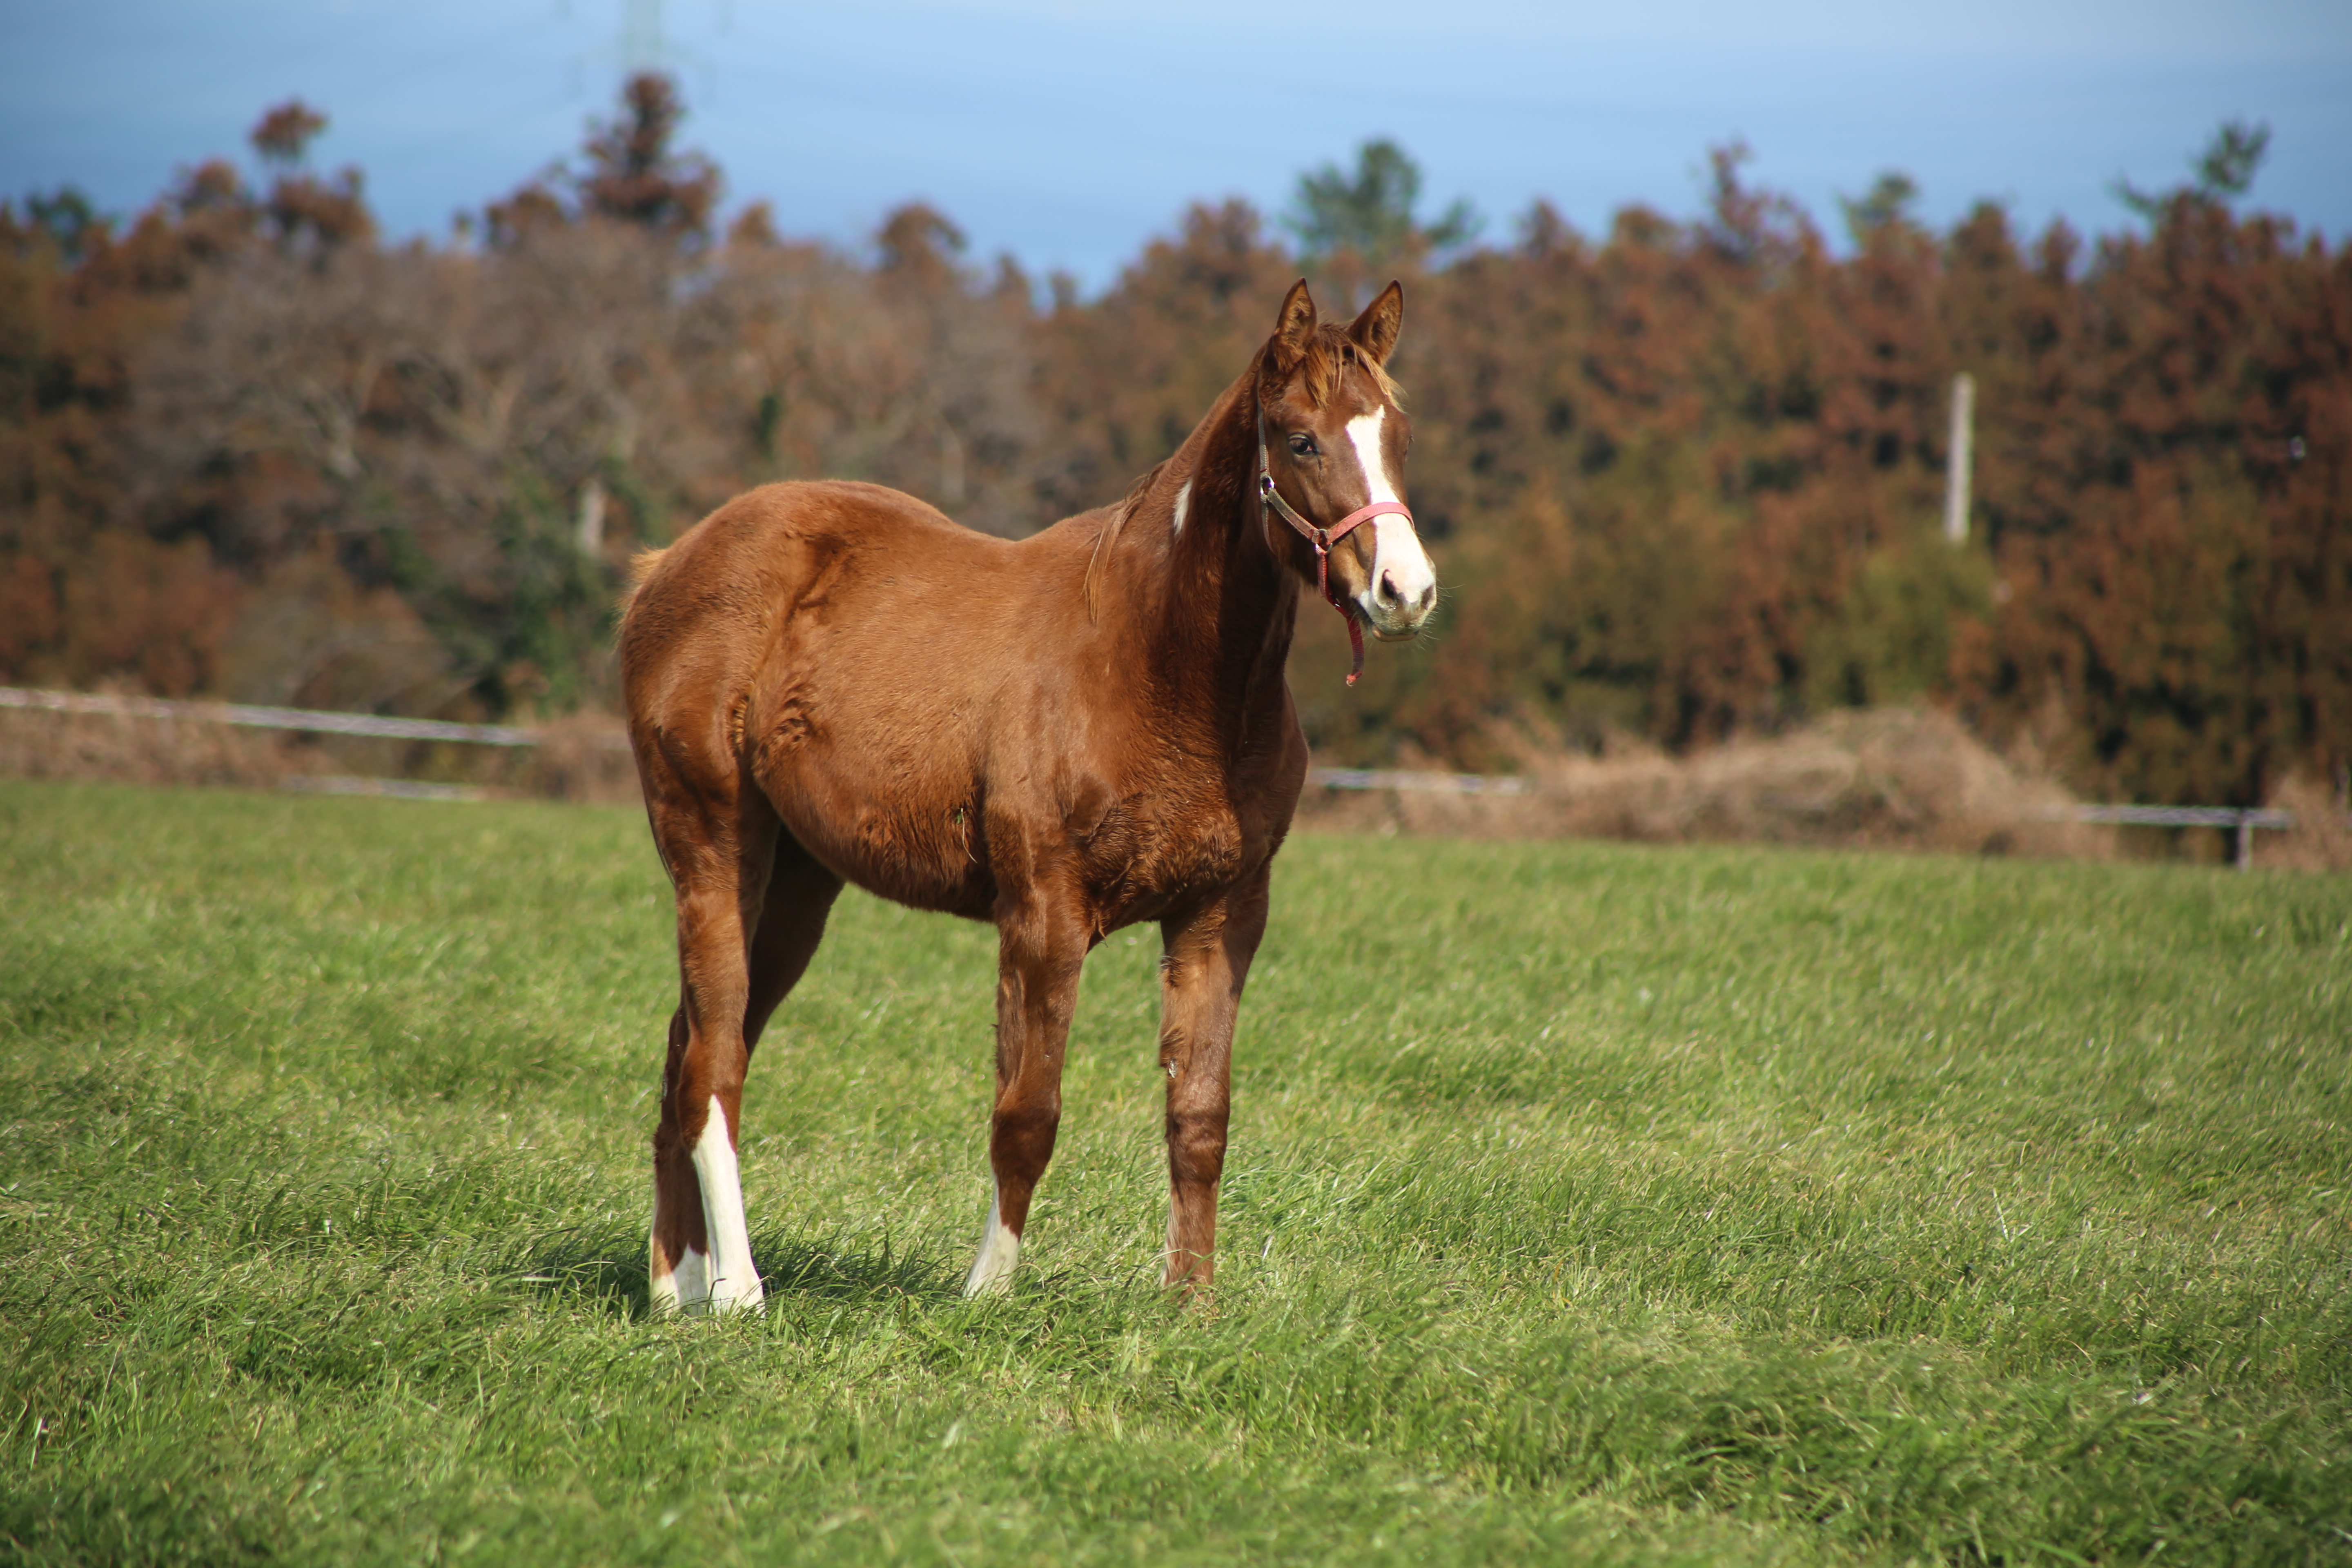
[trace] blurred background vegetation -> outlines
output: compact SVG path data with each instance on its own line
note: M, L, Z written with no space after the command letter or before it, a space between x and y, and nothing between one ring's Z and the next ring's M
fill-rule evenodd
M1591 237L1540 203L1497 234L1463 203L1424 217L1418 167L1390 142L1307 174L1276 222L1239 202L1194 205L1099 298L972 257L950 216L919 205L890 213L862 255L792 238L760 202L721 223L721 171L679 144L683 104L668 79L641 75L568 162L461 221L446 244L384 240L356 169L323 174L307 157L324 117L289 102L255 127L249 161L194 164L145 212L114 219L68 189L0 205L0 680L457 718L533 720L610 705L612 605L628 559L747 485L793 476L867 478L913 491L975 527L1015 536L1109 498L1174 447L1263 337L1284 287L1304 270L1334 314L1400 275L1411 301L1397 366L1416 421L1411 496L1449 587L1436 638L1341 687L1339 628L1308 617L1295 684L1324 760L1500 765L1532 744L1594 750L1622 735L1682 750L1857 706L1927 701L2110 798L2257 805L2294 773L2335 783L2352 758L2352 250L2247 204L2266 142L2261 127L2224 125L2172 190L2121 190L2137 223L2114 234L2019 233L1992 202L1941 234L1912 217L1913 184L1896 172L1843 205L1841 245L1791 202L1744 180L1745 148L1715 151L1706 214L1689 223L1635 206ZM1973 527L1958 548L1940 534L1951 380L1962 371L1977 384Z

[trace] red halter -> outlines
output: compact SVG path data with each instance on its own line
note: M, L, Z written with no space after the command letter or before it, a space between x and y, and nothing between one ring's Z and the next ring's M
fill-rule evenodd
M1281 497L1271 472L1262 405L1258 413L1258 488L1263 505L1276 513L1314 547L1317 555L1318 592L1330 605L1343 615L1349 634L1352 659L1346 684L1354 686L1363 668L1364 650L1360 626L1355 608L1332 592L1328 582L1328 550L1361 523L1384 513L1403 516L1410 525L1412 517L1407 506L1396 501L1374 501L1349 513L1328 530L1310 524Z

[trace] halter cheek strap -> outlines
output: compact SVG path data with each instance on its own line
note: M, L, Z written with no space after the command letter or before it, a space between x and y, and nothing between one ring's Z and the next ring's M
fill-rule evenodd
M1381 515L1401 515L1410 525L1412 517L1407 506L1396 501L1374 501L1349 513L1328 530L1310 523L1283 499L1271 473L1263 407L1258 416L1257 485L1263 506L1276 513L1312 545L1316 552L1318 593L1346 621L1350 640L1352 660L1346 684L1353 686L1360 674L1364 658L1362 634L1356 609L1335 594L1329 585L1328 567L1329 550L1360 524Z

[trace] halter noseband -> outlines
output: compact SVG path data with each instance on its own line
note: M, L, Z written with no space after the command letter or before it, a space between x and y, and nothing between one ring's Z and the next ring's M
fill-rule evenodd
M1349 513L1328 530L1311 524L1282 498L1271 472L1262 397L1258 408L1257 484L1262 505L1278 515L1314 547L1317 558L1318 591L1327 602L1343 616L1350 637L1351 667L1345 682L1352 687L1361 673L1364 657L1362 635L1356 610L1330 589L1328 573L1328 551L1361 523L1386 513L1402 516L1410 525L1412 518L1408 507L1398 501L1374 501Z

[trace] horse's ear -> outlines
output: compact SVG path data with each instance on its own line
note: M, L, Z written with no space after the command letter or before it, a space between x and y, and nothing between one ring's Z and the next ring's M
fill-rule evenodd
M1318 315L1306 279L1302 277L1290 288L1280 308L1275 331L1269 344L1277 372L1286 374L1303 360L1317 327Z
M1402 283L1392 280L1349 327L1348 335L1375 364L1384 364L1395 344L1401 330L1402 309Z

